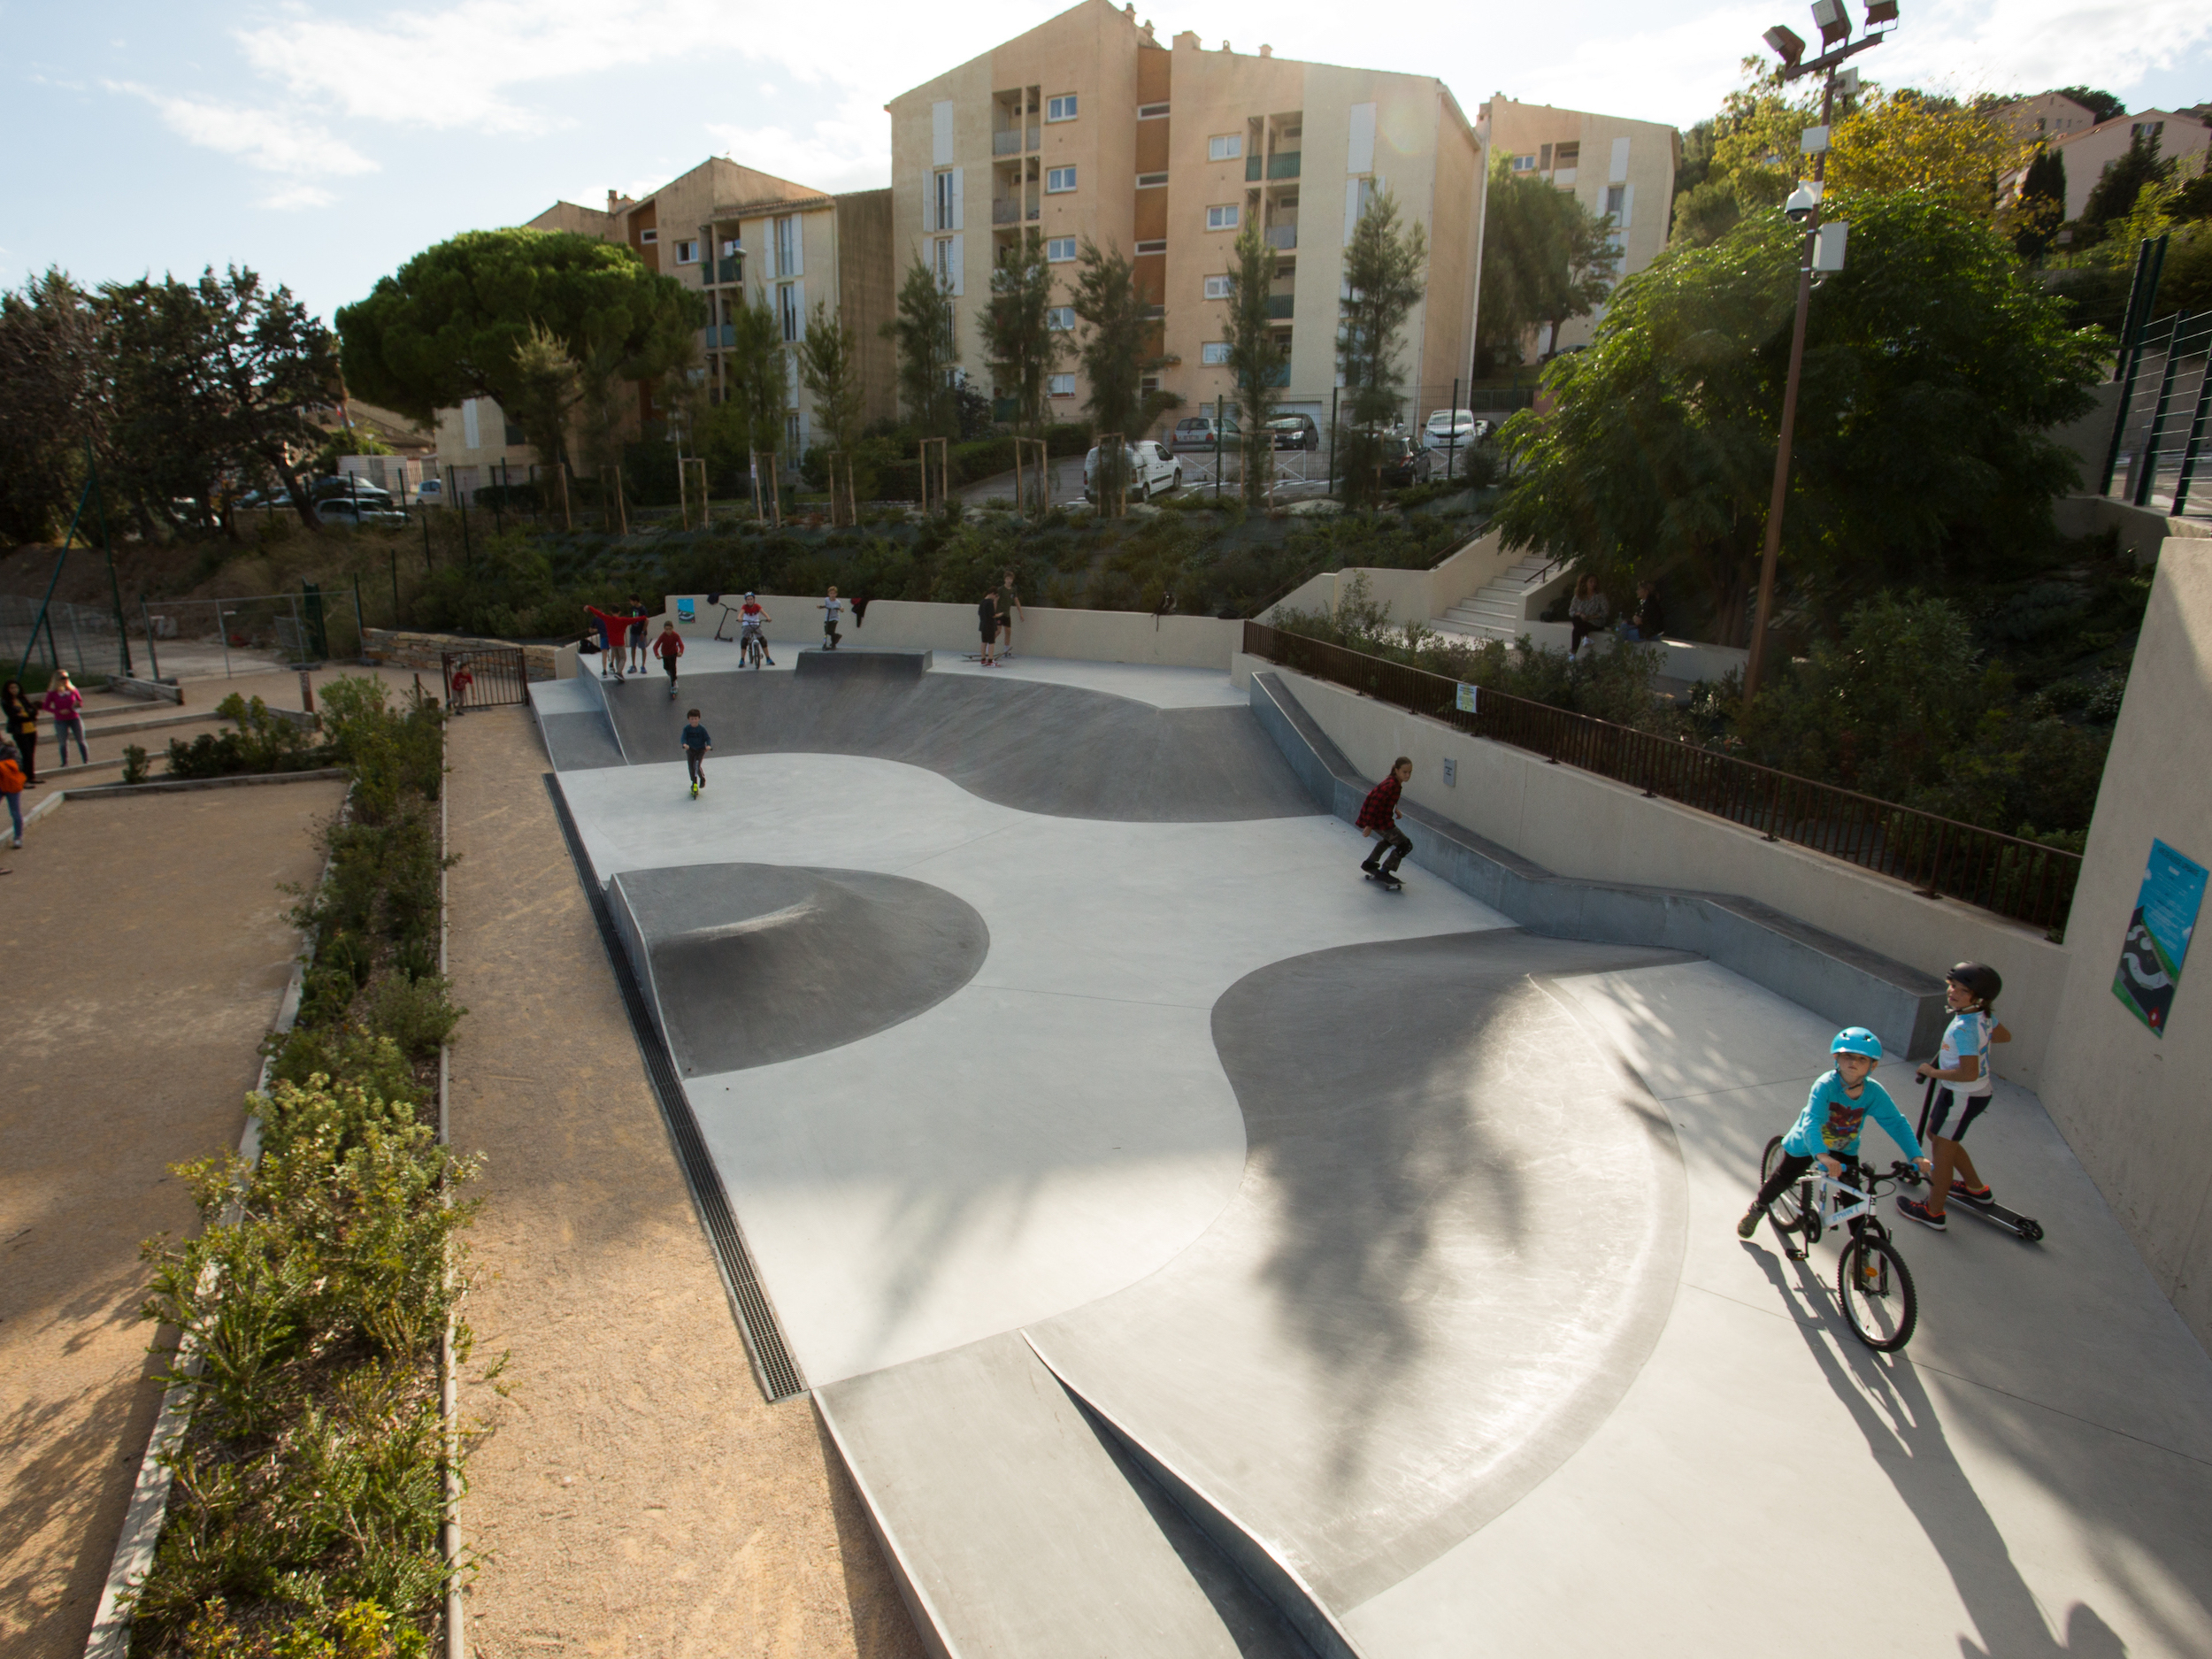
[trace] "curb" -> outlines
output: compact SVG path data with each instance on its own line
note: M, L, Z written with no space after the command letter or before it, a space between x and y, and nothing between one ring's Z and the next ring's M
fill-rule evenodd
M41 803L42 811L62 799L116 798L137 794L177 792L345 779L348 774L342 766L272 774L251 774L206 779L158 780L133 784L118 783L67 789Z

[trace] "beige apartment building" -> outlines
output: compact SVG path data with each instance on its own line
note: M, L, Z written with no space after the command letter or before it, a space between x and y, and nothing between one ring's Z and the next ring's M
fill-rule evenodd
M2063 160L2066 187L2065 216L2069 221L2081 218L2093 188L2119 159L2125 156L2139 137L2147 139L2156 154L2168 160L2180 159L2184 176L2203 165L2201 157L2212 141L2212 127L2188 111L2148 110L2118 117L2054 140L2049 148ZM2004 188L2016 192L2025 179L2025 165L2008 175Z
M1669 126L1548 105L1520 104L1500 94L1480 106L1476 129L1494 156L1508 157L1515 173L1537 177L1575 196L1591 213L1610 215L1612 244L1618 252L1617 276L1632 275L1646 267L1667 244L1674 179L1680 155L1680 133ZM1531 343L1537 356L1588 342L1603 311L1602 305L1590 316L1570 321L1556 341L1540 338Z
M2016 99L2001 106L1996 113L2005 121L2013 137L2022 144L2053 141L2088 130L2097 123L2093 112L2062 93L2047 92L2032 97Z
M1403 351L1409 402L1442 403L1454 379L1470 372L1484 170L1481 141L1439 79L1309 63L1202 44L1188 32L1163 45L1130 7L1088 0L892 101L894 280L920 257L953 296L960 363L968 377L988 385L980 326L994 264L1025 234L1036 232L1070 296L1085 241L1129 254L1160 319L1158 385L1190 410L1236 394L1226 359L1226 275L1240 228L1256 223L1277 256L1270 307L1291 354L1283 407L1325 420L1337 377L1334 354L1344 248L1363 204L1383 188L1394 194L1402 221L1424 226L1431 247L1425 292L1409 323ZM1087 391L1071 352L1050 387L1054 417L1078 419ZM1073 312L1064 306L1055 315L1073 338Z

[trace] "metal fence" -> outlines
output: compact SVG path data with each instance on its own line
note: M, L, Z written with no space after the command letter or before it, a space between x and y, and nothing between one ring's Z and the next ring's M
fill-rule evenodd
M2122 388L2110 448L2114 469L2107 491L2139 506L2156 508L2173 516L2212 517L2212 460L2204 454L2212 439L2212 373L2208 373L2208 356L2212 353L2212 311L2177 311L2144 326L2137 345L2123 354L2118 368Z
M1244 651L1490 739L1640 788L1647 795L1671 800L1759 831L1770 841L1786 841L1904 881L1925 895L1954 897L2060 936L2082 866L2080 856L1777 771L1693 745L1486 688L1479 691L1472 713L1458 708L1458 682L1446 677L1248 620L1244 631Z
M126 650L113 611L55 601L46 605L42 618L41 601L18 595L0 594L0 672L12 678L23 667L66 668L74 678L120 676L125 671ZM143 663L133 662L139 672L145 672Z
M455 712L493 707L520 705L527 700L527 680L525 653L520 647L484 647L441 653L442 682L447 708ZM466 676L457 683L457 676Z

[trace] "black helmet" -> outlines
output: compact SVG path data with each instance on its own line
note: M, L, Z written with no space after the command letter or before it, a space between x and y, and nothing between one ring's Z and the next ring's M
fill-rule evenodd
M2001 975L1993 969L1984 964L1970 961L1955 964L1948 971L1947 978L1963 986L1985 1010L1993 1004L2001 991L2003 983Z

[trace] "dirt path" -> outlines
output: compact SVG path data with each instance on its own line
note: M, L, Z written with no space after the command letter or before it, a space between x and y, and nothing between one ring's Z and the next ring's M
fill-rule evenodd
M452 1057L452 1126L457 1147L486 1155L471 1318L478 1334L477 1368L503 1351L511 1356L503 1394L473 1383L463 1408L494 1431L473 1459L463 1533L489 1560L468 1594L469 1648L485 1659L566 1653L617 1655L919 1655L923 1651L849 1484L804 1397L772 1407L763 1402L661 1121L603 949L541 778L549 766L526 712L501 709L457 721L450 747L451 964L457 999L471 1010Z
M234 1148L258 1066L257 1043L275 1014L297 949L282 884L311 882L321 864L312 830L336 811L344 785L319 782L66 803L33 827L23 852L0 853L0 933L6 940L6 1044L0 1067L0 1659L55 1659L81 1654L158 1399L146 1348L152 1333L135 1317L146 1279L136 1248L148 1235L190 1230L197 1217L169 1164Z

